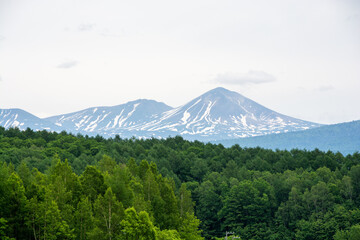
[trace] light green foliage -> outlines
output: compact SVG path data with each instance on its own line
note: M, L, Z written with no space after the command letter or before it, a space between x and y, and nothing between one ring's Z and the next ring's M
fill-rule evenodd
M349 240L356 240L360 239L360 224L356 225L355 225L350 228L349 235Z
M76 174L72 170L71 166L69 164L67 159L63 162L58 158L54 158L55 165L51 166L49 178L52 184L51 189L55 199L58 204L61 210L66 204L70 204L75 207L80 198L81 192L81 186L78 178Z
M344 230L336 232L336 234L334 236L334 240L356 240L360 239L360 224L352 226L349 230Z
M30 169L28 167L25 161L22 161L20 165L18 167L17 172L22 181L25 188L26 188L31 185L32 180L33 181Z
M134 194L130 186L130 182L132 178L131 174L127 167L123 166L116 166L110 175L107 175L106 179L107 185L111 187L112 190L116 196L119 201L123 203L124 207L128 207L132 206L133 202Z
M133 176L139 175L138 174L138 167L136 163L134 158L130 158L127 163L127 167L132 175Z
M343 231L343 230L341 231L337 231L333 238L335 240L348 240L349 238L349 232L347 231Z
M56 203L53 199L47 190L44 201L39 202L36 197L29 200L28 207L30 213L27 219L27 225L31 228L34 239L75 239L75 237L67 222L62 219L60 212Z
M6 231L8 227L7 225L7 221L3 218L0 218L0 239L5 240L14 240L14 238L11 238L7 236Z
M160 178L159 189L160 187L160 196L162 200L161 203L161 208L157 209L154 209L154 215L156 219L159 224L160 228L165 229L176 229L179 225L179 213L176 196L175 196L173 187L171 181L165 178Z
M64 220L62 220L60 213L55 201L50 199L44 201L39 208L40 209L39 222L42 223L40 227L42 231L42 235L44 239L75 239L72 231Z
M133 206L138 212L140 211L144 211L151 212L151 202L147 201L145 196L144 194L143 187L142 183L136 180L137 179L132 179L130 182L130 186L134 194L133 202Z
M81 240L85 240L93 228L94 224L94 220L92 210L91 203L88 199L88 197L84 198L82 198L78 204L75 213L75 220L76 226L75 228L77 239Z
M124 215L124 211L123 206L116 198L111 189L112 188L108 188L103 196L99 195L94 204L94 220L96 228L94 230L90 235L95 239L99 234L102 235L101 239L108 239L110 240L115 238L119 235L121 231L120 227L120 223Z
M201 234L201 230L199 230L200 221L192 214L191 214L187 212L181 219L181 221L180 226L178 230L181 237L181 239L188 240L201 240L205 239L199 234Z
M175 230L162 230L162 231L158 229L157 228L156 234L157 240L181 240L179 233Z
M135 209L133 208L128 208L130 209L126 209L125 214L124 220L121 221L121 225L122 233L120 236L121 239L125 239L128 240L132 239L147 240L155 240L156 238L156 233L155 228L150 220L149 216L146 212L142 211L138 214L137 214Z

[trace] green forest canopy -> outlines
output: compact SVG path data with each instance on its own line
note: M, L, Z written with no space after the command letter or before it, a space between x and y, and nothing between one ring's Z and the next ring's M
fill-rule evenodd
M100 136L92 137L53 132L12 129L0 128L0 238L5 239L177 239L213 239L223 237L228 230L245 239L360 239L360 153L344 156L339 153L301 150L275 151L258 148L241 148L238 144L228 148L215 144L187 141L179 136L166 139L122 139L118 136L112 139L106 139Z

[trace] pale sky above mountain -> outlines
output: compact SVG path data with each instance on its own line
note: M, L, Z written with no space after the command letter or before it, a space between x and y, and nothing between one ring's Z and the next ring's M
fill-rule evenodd
M271 109L286 115L320 123L335 123L360 119L360 17L360 1L354 0L276 0L272 1L264 0L245 1L233 0L163 1L71 0L0 0L0 108L20 108L38 116L43 117L80 110L88 107L117 105L140 98L154 99L175 107L185 103L209 90L220 86L239 93Z

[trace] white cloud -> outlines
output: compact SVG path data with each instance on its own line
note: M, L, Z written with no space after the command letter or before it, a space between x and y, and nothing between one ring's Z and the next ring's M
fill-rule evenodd
M237 85L258 84L267 83L276 81L276 78L270 74L267 73L262 71L250 71L246 73L226 73L218 74L213 81L214 82L220 84Z
M78 65L78 61L67 61L65 62L64 62L58 65L57 68L63 68L65 69L72 68Z

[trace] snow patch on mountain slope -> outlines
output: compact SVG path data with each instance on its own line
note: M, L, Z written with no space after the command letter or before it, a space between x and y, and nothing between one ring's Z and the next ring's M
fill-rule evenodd
M31 126L35 129L42 129L46 128L64 130L75 133L80 132L84 134L98 134L110 137L118 134L122 137L134 137L143 138L154 137L158 138L172 136L180 134L186 138L210 140L263 135L275 133L301 130L316 127L321 125L293 118L274 112L239 94L222 88L217 88L206 93L184 105L176 108L172 108L164 104L151 100L138 100L112 107L95 107L72 113L52 117L41 120L35 120ZM20 114L18 116L8 111L1 110L0 119L0 126L19 126L23 128L29 125Z
M180 119L184 122L182 123L185 124L187 123L187 121L191 115L189 112L185 111L182 118Z

